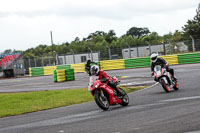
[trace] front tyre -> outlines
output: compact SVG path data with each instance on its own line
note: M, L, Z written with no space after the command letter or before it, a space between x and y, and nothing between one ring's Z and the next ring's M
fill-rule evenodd
M160 81L160 83L165 91L165 92L169 93L167 92L170 92L170 89L165 82L163 78L161 78Z
M120 103L120 105L125 106L127 106L129 103L129 98L126 92L121 88L119 88L121 92L122 90L125 95L122 97L122 103Z
M107 97L105 96L101 96L101 95L100 91L96 91L94 95L94 98L97 105L103 110L108 110L109 108L109 101Z

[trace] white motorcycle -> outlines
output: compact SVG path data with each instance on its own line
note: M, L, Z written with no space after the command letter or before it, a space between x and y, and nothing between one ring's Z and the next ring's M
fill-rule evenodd
M172 77L170 73L168 72L167 72L166 68L162 68L160 65L156 65L154 68L154 72L153 72L155 80L160 83L165 91L166 92L171 92L169 91L173 88L174 90L178 90L179 88L178 81L176 80L172 80Z

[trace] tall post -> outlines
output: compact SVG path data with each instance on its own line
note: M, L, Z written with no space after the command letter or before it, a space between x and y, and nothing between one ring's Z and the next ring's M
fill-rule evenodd
M90 47L88 47L88 50L90 50L91 55L91 59L93 62L93 53Z
M50 31L51 40L52 48L52 55L54 59L54 51L55 53L53 43L53 38L52 31ZM56 66L56 55L54 60L55 64Z
M195 44L194 39L190 34L190 38L192 39L192 47L194 53L195 51Z
M163 47L164 55L166 55L165 42L163 42Z
M111 59L111 51L109 46L105 46L108 48L109 58L110 61Z
M139 52L138 43L137 46L137 57L139 57Z
M131 58L131 49L129 44L127 43L125 44L128 46L129 52L129 58Z
M55 52L55 66L56 64L57 66L58 58L57 60L57 55L56 51L53 51L53 55L54 55ZM53 57L54 57L54 56L53 56Z
M51 64L50 57L48 53L47 52L48 56L48 58L49 66Z
M29 63L29 67L31 67L31 65L30 58L28 58Z
M53 38L52 31L50 31L51 42L52 48L52 55L54 50L53 45Z
M98 61L102 60L100 58L100 50L98 53Z
M65 64L67 64L66 61L66 55L64 55Z
M172 54L172 45L169 39L165 39L169 42L170 50L170 54Z
M150 45L149 41L146 41L148 45L149 49L149 57L151 54L151 43Z
M73 61L75 65L75 57L74 52L71 48L70 51L72 52L73 56Z
M34 57L35 67L37 67L36 58L37 57Z
M44 68L44 57L42 55L41 59L42 57L42 65Z

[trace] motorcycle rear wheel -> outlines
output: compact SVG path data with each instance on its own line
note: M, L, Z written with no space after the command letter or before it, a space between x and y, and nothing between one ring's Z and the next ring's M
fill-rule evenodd
M98 91L96 91L94 95L94 98L97 105L103 110L108 110L109 108L109 101L107 97L106 96L102 97L100 92Z
M179 90L179 85L177 80L174 86L173 85L174 90Z
M161 77L160 82L162 86L166 93L167 91L167 93L170 92L170 89L166 84L164 80L164 78L163 80Z

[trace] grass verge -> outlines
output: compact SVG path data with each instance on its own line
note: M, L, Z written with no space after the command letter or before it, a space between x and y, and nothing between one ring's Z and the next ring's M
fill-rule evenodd
M77 104L85 102L93 101L93 97L86 87L81 89L68 89L64 90L44 91L34 92L14 93L0 93L0 117L10 116L15 115L21 114L38 111L54 108L65 106L68 106L73 104ZM144 86L142 87L129 87L123 86L120 88L122 88L128 93L145 88Z

